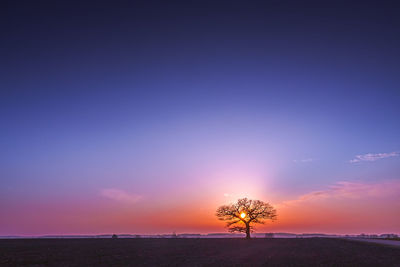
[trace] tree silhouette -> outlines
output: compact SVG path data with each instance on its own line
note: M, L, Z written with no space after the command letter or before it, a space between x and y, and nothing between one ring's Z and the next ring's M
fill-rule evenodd
M246 198L242 198L233 204L220 206L216 211L216 215L220 221L226 221L226 227L228 227L230 232L237 232L246 233L246 238L250 240L250 232L253 232L254 228L253 224L264 224L266 219L275 220L277 215L276 214L276 210L268 203L258 200L251 200Z

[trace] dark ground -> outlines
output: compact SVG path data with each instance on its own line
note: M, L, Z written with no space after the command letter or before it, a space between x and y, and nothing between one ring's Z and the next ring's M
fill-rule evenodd
M136 266L235 266L354 266L400 266L400 252L399 248L339 239L314 238L310 239L254 239L250 240L238 239L26 239L0 240L0 266L7 266L106 266L123 266L127 265Z

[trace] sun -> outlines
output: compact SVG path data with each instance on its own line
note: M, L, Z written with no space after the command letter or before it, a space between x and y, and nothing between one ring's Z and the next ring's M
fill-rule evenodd
M241 218L245 218L246 216L246 214L244 212L240 214L240 216Z

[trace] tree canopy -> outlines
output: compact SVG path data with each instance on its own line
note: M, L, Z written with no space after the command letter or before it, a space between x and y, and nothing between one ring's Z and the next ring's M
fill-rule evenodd
M228 227L230 232L239 232L246 233L246 238L250 238L250 234L254 229L253 224L264 224L266 220L275 220L277 216L275 208L268 203L258 200L251 200L246 198L242 198L233 204L220 206L216 211L216 215L220 221L226 221L226 227Z

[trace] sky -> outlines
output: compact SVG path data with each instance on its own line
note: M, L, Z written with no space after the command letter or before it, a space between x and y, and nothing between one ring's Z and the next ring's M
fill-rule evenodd
M84 1L10 1L1 9L0 116L0 235L91 234L118 233L144 234L225 232L224 224L216 219L215 209L243 197L270 202L278 211L278 220L255 228L260 232L324 233L345 234L374 233L400 233L400 26L399 7L384 1L283 1L97 1L95 5Z

